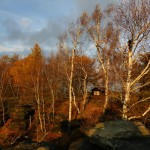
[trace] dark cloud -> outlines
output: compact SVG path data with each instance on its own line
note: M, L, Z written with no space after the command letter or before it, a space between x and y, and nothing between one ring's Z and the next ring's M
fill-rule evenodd
M25 34L22 32L21 28L17 22L16 22L14 18L12 18L8 17L2 24L3 30L2 29L3 33L2 31L3 34L0 35L0 55L4 54L8 54L11 55L11 53L16 53L14 52L18 53L20 48L20 51L24 51L22 50L26 48L23 48L23 42L25 38Z
M6 34L6 40L10 41L23 40L24 38L24 34L21 29L21 28L18 23L14 20L10 19L8 19L2 24L5 26Z

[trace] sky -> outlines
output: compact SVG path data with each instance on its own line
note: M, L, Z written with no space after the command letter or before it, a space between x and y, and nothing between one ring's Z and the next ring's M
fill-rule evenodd
M31 49L37 41L41 47L45 51L49 51L56 50L57 45L58 41L58 36L63 33L71 22L75 22L80 15L85 11L89 12L89 13L93 11L96 4L100 4L101 8L104 9L109 4L117 2L117 0L0 0L0 56L5 55L9 55L18 54L25 55L29 53Z

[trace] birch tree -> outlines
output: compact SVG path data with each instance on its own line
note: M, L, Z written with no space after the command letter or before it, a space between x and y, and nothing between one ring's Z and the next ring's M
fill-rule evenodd
M146 66L140 70L139 71L138 75L135 76L133 70L136 69L132 67L136 64L139 60L140 55L149 50L148 44L149 40L150 26L150 15L149 17L150 11L150 1L148 0L128 0L124 1L115 7L115 10L114 19L116 23L116 26L120 27L122 33L120 37L121 45L119 49L124 57L123 56L124 67L126 71L126 77L122 79L122 81L125 93L123 104L123 113L122 117L125 119L132 119L140 116L130 116L129 115L129 111L132 106L131 105L131 93L132 93L149 84L149 80L147 83L143 84L139 84L141 79L150 71L150 60L148 60ZM141 116L145 116L150 110L150 104L145 111L144 109L141 115ZM136 103L137 104L144 101L147 101L150 97L145 98L147 99L141 99L140 102Z
M59 59L57 57L57 53L55 56L52 52L50 55L50 57L48 57L46 65L44 71L46 77L48 88L48 90L50 94L52 101L52 105L51 103L52 108L52 112L53 118L54 120L55 114L55 102L57 98L58 100L58 96L61 80L61 76L60 78L61 74L60 76L62 70Z
M75 78L74 85L77 92L78 90L78 95L83 97L82 106L82 111L84 111L86 104L88 101L88 87L92 85L94 85L95 81L99 80L99 78L98 74L96 70L95 59L94 59L82 54L83 55L77 56L75 58Z
M68 115L69 129L70 127L70 123L72 119L72 104L74 101L74 104L77 109L78 113L80 112L80 111L76 103L75 93L73 85L74 71L74 62L75 56L77 52L80 45L80 41L82 34L83 30L78 19L77 23L73 24L69 27L68 33L61 37L60 39L60 43L59 48L65 52L68 57L69 61L69 69L66 63L64 64L63 65L63 66L65 70L68 81L69 100L69 117Z
M97 57L102 69L104 74L105 88L105 101L103 109L103 114L107 108L109 99L109 93L108 95L109 89L109 74L111 59L113 52L113 51L116 47L118 40L119 30L118 30L115 28L114 28L112 23L109 23L105 24L102 12L99 5L98 4L90 18L87 13L83 13L83 14L81 17L81 22L84 27L86 27L88 35L89 35L97 51ZM103 25L104 23L105 25L105 27L103 27Z

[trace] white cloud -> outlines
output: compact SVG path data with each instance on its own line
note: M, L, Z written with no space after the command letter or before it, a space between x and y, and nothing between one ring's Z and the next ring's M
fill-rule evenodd
M20 56L25 56L29 54L31 51L30 52L31 46L29 49L29 46L24 45L20 43L15 43L17 44L13 44L9 45L11 44L4 45L0 45L0 57L4 55L12 55L16 53L17 54L22 55Z
M28 48L21 44L15 44L17 45L11 44L13 45L6 45L8 46L4 45L0 45L0 52L7 52L5 51L12 52L17 52L24 51L25 48Z
M5 46L0 45L0 52L7 51L8 51L10 50L11 49Z
M31 20L29 18L25 17L23 17L22 19L21 17L20 24L21 26L26 27L30 25L31 24Z

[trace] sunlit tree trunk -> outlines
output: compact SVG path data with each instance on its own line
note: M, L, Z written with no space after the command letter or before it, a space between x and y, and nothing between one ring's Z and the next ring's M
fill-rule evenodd
M109 96L109 92L108 94L109 90L109 75L108 77L109 70L108 72L109 64L109 60L107 60L107 67L106 65L107 69L106 67L107 71L106 70L104 77L105 75L105 99L103 112L104 114L108 106Z
M135 103L131 101L131 93L138 91L141 88L149 84L150 84L149 80L148 82L143 84L142 85L141 80L150 70L150 60L148 60L147 64L140 70L137 69L139 68L133 68L135 64L136 65L138 66L141 62L140 63L140 58L141 54L143 54L147 52L149 52L149 48L148 43L149 43L150 25L149 18L150 8L149 10L150 6L149 0L142 0L138 1L134 0L130 1L124 1L120 4L116 6L114 16L114 21L119 28L120 26L120 30L122 31L120 40L121 42L120 51L123 51L125 60L124 63L126 73L124 74L127 76L120 76L122 81L123 81L123 85L125 93L123 104L123 111L122 118L128 120L140 117L135 115L133 116L132 117L131 110L136 105L143 102L150 100L150 96L144 99L140 99L137 103L136 101ZM141 117L145 116L149 111L149 107L145 110L140 111L144 113L141 113Z
M48 75L46 69L45 72L46 78L48 85L51 95L52 101L52 108L53 120L55 116L55 96L54 91L52 87L52 83L50 82L50 78ZM51 80L53 80L53 82L56 80L52 79ZM53 77L55 78L54 75ZM51 73L51 72L50 71L50 73Z
M67 57L69 58L69 62L65 63L63 67L64 67L65 71L68 80L68 84L69 100L69 107L68 114L69 112L68 119L68 129L70 129L71 122L72 118L72 103L74 99L74 101L75 107L78 108L75 101L75 92L72 90L74 89L73 86L74 68L75 62L74 64L75 54L78 49L77 48L78 44L79 46L80 41L80 37L81 37L83 32L81 26L79 22L79 20L77 20L77 22L71 26L73 28L69 28L68 33L69 34L63 34L65 35L60 38L60 49L67 53ZM69 63L71 65L66 65ZM70 46L71 44L71 48L69 48Z
M94 44L97 51L97 56L101 67L104 74L105 90L105 100L103 108L103 112L104 114L108 106L109 96L108 98L109 92L108 94L109 88L109 83L110 75L109 73L110 61L112 61L111 56L112 58L113 52L116 48L118 43L118 39L119 33L118 29L114 27L112 22L107 23L107 26L106 24L104 28L103 25L103 21L106 21L104 20L103 19L103 14L98 4L90 17L89 17L87 13L83 13L82 17L81 15L81 20L82 24L87 30L87 32L92 41L93 45Z
M74 105L76 108L78 112L79 115L80 111L80 110L77 104L76 100L75 91L74 93L74 88L72 86L72 93Z
M83 111L84 111L87 100L88 95L87 84L87 74L88 73L84 72L85 76L83 80L83 93L84 91L83 96L83 108L82 106Z
M42 112L41 107L40 93L38 92L40 92L39 89L40 88L39 85L39 77L37 77L37 81L35 86L36 92L36 96L35 94L37 103L38 112L38 116L40 124L41 131L43 132L44 131L43 128L43 124L41 112Z
M110 64L109 55L106 61L106 65L103 61L103 59L100 52L100 47L97 46L98 55L98 59L101 64L103 72L104 72L104 76L105 86L105 100L103 108L103 112L104 114L108 106L109 98L109 66Z
M72 117L72 101L73 99L72 94L73 92L72 91L73 87L72 89L73 83L73 79L74 65L74 64L75 50L75 49L72 50L71 63L71 69L69 81L69 115L68 119L69 123L69 127L70 129L70 124Z
M123 116L122 117L127 120L128 118L127 113L130 103L130 98L131 84L131 80L132 66L132 51L133 50L129 49L128 54L128 65L127 69L128 67L127 74L127 78L125 86L125 99L123 103Z

